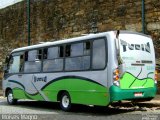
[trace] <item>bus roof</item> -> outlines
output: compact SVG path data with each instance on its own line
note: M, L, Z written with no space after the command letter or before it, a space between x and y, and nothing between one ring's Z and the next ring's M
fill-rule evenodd
M48 46L52 46L62 44L73 42L75 42L81 40L91 39L97 37L103 37L109 32L105 32L101 33L93 34L88 34L83 36L72 38L67 39L63 39L51 42L46 42L34 45L24 47L18 48L13 50L12 53L15 52L23 51L33 49L47 47Z
M39 48L48 47L46 46L51 46L55 45L68 43L73 42L75 42L81 40L91 39L97 37L103 37L107 35L108 34L112 34L113 36L113 33L117 32L115 31L107 31L109 32L105 32L93 34L88 34L83 36L72 38L67 39L63 39L56 41L50 42L46 42L39 44L29 46L18 48L13 50L12 53L15 52L23 51L28 50ZM122 31L121 29L120 34L125 34L123 33L130 34L137 34L147 37L151 37L142 33L135 32L123 30Z

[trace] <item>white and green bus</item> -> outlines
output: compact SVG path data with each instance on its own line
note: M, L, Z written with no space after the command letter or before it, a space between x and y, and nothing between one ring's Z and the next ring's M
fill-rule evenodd
M128 100L148 100L154 98L156 94L156 83L155 62L155 55L154 48L151 37L137 32L121 31L110 31L105 33L89 34L84 36L63 40L52 42L48 42L36 45L14 49L6 60L6 66L4 70L3 87L4 96L7 97L8 104L15 104L20 99L29 99L43 101L59 102L61 107L65 111L70 110L72 104L79 104L101 106L106 106L115 101Z

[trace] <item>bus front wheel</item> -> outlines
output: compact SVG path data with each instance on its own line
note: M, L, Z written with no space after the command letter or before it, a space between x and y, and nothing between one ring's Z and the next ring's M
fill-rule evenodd
M65 92L63 93L62 94L60 100L60 105L61 109L65 111L69 111L71 108L71 99L69 93Z
M9 105L13 105L17 103L17 99L14 99L13 93L12 90L9 90L7 93L7 101Z

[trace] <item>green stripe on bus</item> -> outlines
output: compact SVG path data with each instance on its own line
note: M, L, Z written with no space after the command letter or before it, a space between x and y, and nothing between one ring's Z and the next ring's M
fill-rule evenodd
M115 101L124 100L129 100L140 99L145 100L150 99L155 97L157 90L157 88L155 84L154 87L147 88L131 89L122 89L118 87L113 85L113 86L110 87L110 98L111 102ZM138 93L142 93L142 96L135 96L136 91Z
M41 90L44 94L46 96L47 96L50 101L56 102L57 100L57 96L59 92L63 90L68 92L70 95L72 104L73 103L75 103L89 105L95 105L106 106L108 105L110 101L109 90L108 88L103 86L104 85L97 84L96 82L88 81L80 79L74 78L68 78L64 79L58 80L54 82L50 82L52 83L47 85L49 86L45 86L45 88ZM19 88L20 89L17 88L13 89L15 98L20 99L29 99L40 100L44 100L42 96L39 94L34 95L30 94Z
M123 78L120 78L120 88L123 89L132 89L141 88L145 88L154 87L154 80L152 78L148 78L140 79L137 78L131 74L127 72L121 77Z
M109 92L108 88L105 87L99 84L97 84L91 81L89 81L73 78L68 78L66 79L62 79L52 83L52 84L49 85L44 89L43 90L45 94L46 95L47 95L50 100L55 101L56 101L57 95L59 91L63 90L68 91L71 97L71 102L74 103L86 104L101 105L108 105L109 103Z
M18 88L17 87L13 89L14 98L19 99L26 99L39 100L44 100L42 96L39 94L38 93L34 95L28 93L23 90L24 89Z

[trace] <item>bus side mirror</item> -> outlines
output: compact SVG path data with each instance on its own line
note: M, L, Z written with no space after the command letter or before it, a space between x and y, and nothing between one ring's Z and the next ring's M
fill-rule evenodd
M9 59L9 56L7 56L5 60L5 63L8 63Z
M7 65L8 65L9 60L9 56L7 56L5 60L5 65L3 66L3 70L5 73L8 69Z

